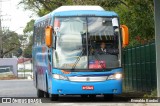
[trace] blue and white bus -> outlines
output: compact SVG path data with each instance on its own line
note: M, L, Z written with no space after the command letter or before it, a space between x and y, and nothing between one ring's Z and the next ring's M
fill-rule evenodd
M104 95L105 98L112 98L114 95L122 93L122 66L121 62L122 56L121 49L128 44L128 28L124 25L119 25L119 19L118 15L114 12L110 11L105 11L102 7L98 6L61 6L50 13L42 17L35 21L34 26L33 47L32 54L33 60L34 82L35 86L37 90L37 97L49 97L53 100L58 100L60 95L80 95L83 97L96 97L96 95ZM105 48L105 52L99 52L100 49L101 51L102 43Z

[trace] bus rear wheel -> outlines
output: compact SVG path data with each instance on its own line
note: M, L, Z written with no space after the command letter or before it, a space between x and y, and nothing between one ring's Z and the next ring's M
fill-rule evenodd
M43 98L44 96L44 91L43 91L39 89L37 89L37 97L39 98Z
M57 101L59 97L59 95L55 94L49 94L51 102L52 101Z
M44 93L46 98L49 98L49 94L50 93L46 92Z

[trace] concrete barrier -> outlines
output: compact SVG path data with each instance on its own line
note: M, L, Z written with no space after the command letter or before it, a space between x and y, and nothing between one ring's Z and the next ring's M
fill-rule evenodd
M4 67L10 67L10 72L11 70L16 77L18 75L17 70L17 58L0 58L0 67L4 69Z

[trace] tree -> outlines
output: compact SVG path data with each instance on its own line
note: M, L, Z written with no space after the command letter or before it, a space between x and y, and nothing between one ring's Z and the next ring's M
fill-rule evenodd
M23 31L25 33L32 34L33 33L33 29L35 20L33 19L31 19L27 24Z
M5 57L3 56L10 54L8 53L12 54L10 53L15 53L19 48L21 44L20 45L18 34L13 31L7 30L3 31L3 32L0 36L2 39L2 44L1 42L2 46L2 49L0 57L1 58Z
M27 58L31 58L32 56L32 46L33 42L32 44L33 35L33 31L34 27L33 29L34 25L35 19L34 21L33 19L29 21L23 31L24 33L24 35L25 33L28 38L29 36L29 42L27 46L24 50L23 52L23 56Z
M32 58L32 42L33 36L30 36L29 40L29 44L28 45L24 50L23 56L27 58Z
M154 8L153 1L151 0L127 0L126 4L128 5L126 6L122 5L118 5L115 9L116 12L120 15L121 21L122 24L126 24L129 28L130 36L130 46L133 46L137 44L141 44L149 42L155 39L154 35L155 37L154 22Z
M30 10L35 12L38 16L42 16L52 11L56 8L61 6L64 5L68 4L68 5L72 3L72 0L45 0L47 1L43 0L22 0L19 4L19 5L23 5L25 10Z

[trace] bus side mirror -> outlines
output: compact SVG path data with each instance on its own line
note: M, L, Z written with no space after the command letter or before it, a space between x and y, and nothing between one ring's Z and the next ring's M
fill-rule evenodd
M51 47L52 45L52 30L53 30L51 26L47 26L45 29L45 42L46 46Z
M128 27L125 25L121 25L122 37L123 46L122 44L123 48L124 47L128 45L129 43L129 34Z

